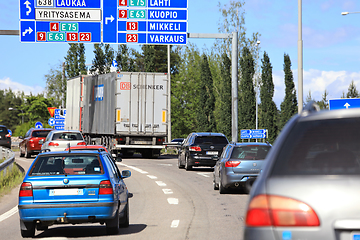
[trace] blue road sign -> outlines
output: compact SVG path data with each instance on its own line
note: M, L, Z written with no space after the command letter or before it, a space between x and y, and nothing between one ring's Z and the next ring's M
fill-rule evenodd
M112 61L112 66L116 68L118 65L117 61L115 60Z
M41 122L37 122L36 121L35 126L36 129L43 128L43 124Z
M101 43L101 38L102 7L101 6L102 0L71 0L73 1L63 0L19 0L20 18L20 42L59 42L82 43Z
M9 128L8 130L8 134L9 132L10 136L12 136L12 132Z
M115 43L126 44L130 43L139 44L185 45L187 42L187 15L188 0L107 0L107 4L103 6L103 43Z
M241 139L252 139L267 138L267 129L249 129L245 130L241 130Z
M329 109L332 110L343 109L356 108L360 108L360 98L345 98L343 99L330 99L329 102Z
M50 126L54 126L55 124L55 119L53 118L49 118L48 123Z
M60 116L61 112L61 109L55 109L54 114L54 126L56 130L64 130L65 126L65 116L64 118L61 114ZM67 110L63 109L63 114L66 115L66 111Z

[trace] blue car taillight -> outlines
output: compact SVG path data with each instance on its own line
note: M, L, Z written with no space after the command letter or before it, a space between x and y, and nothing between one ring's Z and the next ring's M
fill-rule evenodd
M19 193L19 197L32 197L33 195L33 193L32 184L27 182L23 182L20 189Z
M99 191L99 195L113 194L113 189L110 181L108 180L104 180L106 181L102 181L100 182Z

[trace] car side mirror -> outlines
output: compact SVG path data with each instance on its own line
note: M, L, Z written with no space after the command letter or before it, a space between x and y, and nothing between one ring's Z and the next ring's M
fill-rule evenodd
M123 170L122 173L122 178L127 178L131 176L131 171L127 170Z
M41 146L44 142L44 141L43 139L39 140L38 144L39 143Z

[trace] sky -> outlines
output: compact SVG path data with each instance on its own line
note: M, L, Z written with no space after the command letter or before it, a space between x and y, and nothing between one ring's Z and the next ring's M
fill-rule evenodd
M360 11L360 2L355 0L302 0L303 78L303 99L305 100L310 91L313 99L320 101L325 90L329 93L328 99L339 98L347 91L352 80L356 86L360 91L360 28L359 24L360 14L341 15L341 12L355 12ZM278 107L283 100L285 94L285 90L283 66L285 53L290 55L295 85L297 90L298 46L298 1L278 0L245 0L245 26L248 37L257 31L260 35L260 60L266 51L273 67L273 79L275 87L274 100ZM27 94L36 94L45 91L46 83L45 75L64 61L68 48L68 43L20 43L19 36L0 35L0 89L11 89L15 91L23 91ZM223 5L231 2L226 0L188 0L188 33L218 33L218 23L221 18L218 5L219 1ZM0 1L0 30L19 30L19 1ZM210 49L215 41L211 39L197 39L189 38L187 42L196 44L199 49ZM86 44L86 63L91 65L93 57L93 44ZM112 45L115 50L118 46Z

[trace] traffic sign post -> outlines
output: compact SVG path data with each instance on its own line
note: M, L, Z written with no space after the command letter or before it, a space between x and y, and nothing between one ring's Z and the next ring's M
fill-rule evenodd
M187 41L187 14L188 0L96 0L20 0L20 42L58 42L81 43L116 43L125 44L129 43L142 44L186 45Z
M241 139L258 139L267 138L267 129L248 129L244 130L241 130Z
M329 102L329 110L347 109L352 108L360 108L360 98L344 98L340 99L330 99Z

